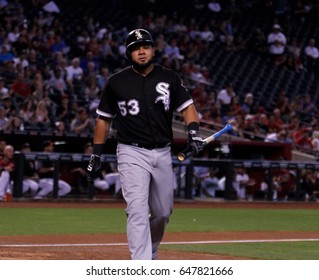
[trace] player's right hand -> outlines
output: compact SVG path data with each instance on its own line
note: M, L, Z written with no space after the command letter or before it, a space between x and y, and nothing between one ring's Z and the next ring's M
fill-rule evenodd
M87 168L87 179L89 182L93 182L95 178L96 178L100 175L99 174L101 167L100 156L93 154L92 154L88 165Z
M190 130L188 133L188 144L190 148L193 152L193 155L196 155L203 150L206 144L206 143L200 136L199 131L195 130Z

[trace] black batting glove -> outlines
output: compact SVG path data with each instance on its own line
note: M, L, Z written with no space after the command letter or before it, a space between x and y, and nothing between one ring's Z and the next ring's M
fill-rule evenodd
M89 182L93 182L99 175L101 169L101 165L100 156L96 155L97 154L92 154L88 165L87 168L87 179Z
M196 155L203 150L206 144L206 142L200 137L199 128L199 124L195 122L193 122L188 125L188 144L192 151L193 151L193 155Z

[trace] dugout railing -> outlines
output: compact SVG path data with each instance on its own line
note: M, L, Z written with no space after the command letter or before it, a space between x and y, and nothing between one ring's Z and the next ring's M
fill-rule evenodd
M193 199L194 195L193 174L194 166L203 166L217 168L223 170L226 179L225 181L224 200L234 200L233 194L232 181L235 168L239 167L243 167L247 169L260 170L267 170L267 176L268 186L266 199L272 201L273 185L273 170L284 169L293 170L295 175L295 200L302 200L301 177L302 170L319 170L319 162L305 162L274 160L244 160L222 159L202 159L198 158L188 159L181 162L173 155L173 166L178 167L178 185L175 196L187 199ZM52 161L54 169L54 186L52 198L58 198L58 182L61 170L60 169L61 164L66 162L70 163L89 162L90 156L85 154L71 153L50 153L46 154L39 152L33 152L25 154L17 152L14 155L16 166L13 185L13 198L19 198L23 197L23 193L22 189L24 169L24 161ZM101 163L112 163L116 162L116 155L105 154L101 156ZM90 199L94 197L95 191L93 186L90 186L86 197ZM185 166L185 173L181 180L180 167ZM184 179L184 183L180 182Z

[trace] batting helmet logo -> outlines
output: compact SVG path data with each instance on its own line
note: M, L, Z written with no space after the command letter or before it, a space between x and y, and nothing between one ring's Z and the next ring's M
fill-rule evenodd
M140 31L138 30L137 30L134 32L137 40L141 40L143 37Z

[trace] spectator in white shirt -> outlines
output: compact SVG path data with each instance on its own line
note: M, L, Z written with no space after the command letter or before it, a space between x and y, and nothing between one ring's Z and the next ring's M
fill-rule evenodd
M217 101L220 102L221 106L221 114L222 116L226 116L230 110L230 105L231 107L232 100L235 96L236 95L234 91L233 86L231 83L227 83L224 88L219 91L217 97Z
M83 75L83 70L80 66L80 59L78 58L74 58L71 63L71 65L66 68L66 70L67 78L66 76L67 83L70 87L70 88L73 92L74 90L75 83L79 83L82 81Z
M308 44L305 48L304 50L306 57L306 66L308 70L313 71L317 71L318 69L318 65L319 51L317 47L315 46L316 42L313 38L309 40Z
M285 59L285 49L287 44L287 40L285 35L281 32L281 28L279 24L274 24L272 32L268 35L267 41L269 46L269 52L274 58L277 65L284 63Z

